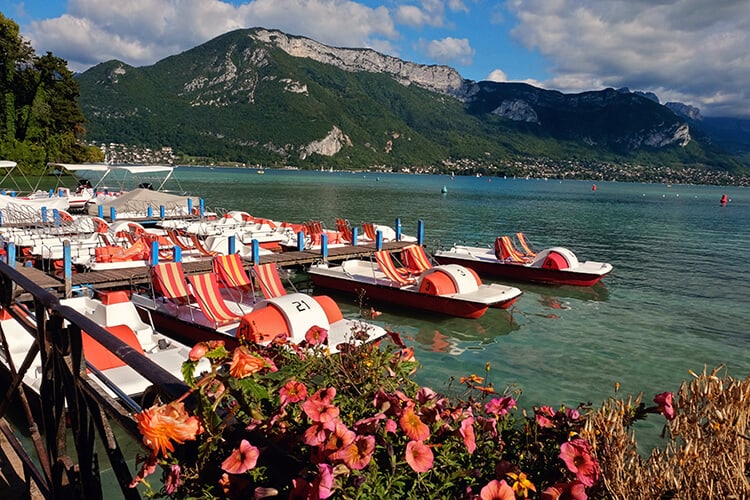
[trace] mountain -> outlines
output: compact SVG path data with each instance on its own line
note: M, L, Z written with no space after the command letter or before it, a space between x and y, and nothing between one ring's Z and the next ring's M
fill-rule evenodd
M322 165L346 168L377 166L389 168L469 165L511 173L514 160L542 157L545 161L620 162L743 172L745 168L682 118L647 95L610 89L569 95L518 83L476 82L462 78L452 67L414 64L367 49L332 48L309 39L260 28L232 31L185 52L166 58L151 66L136 68L118 61L104 62L79 75L80 103L88 122L88 140L155 147L170 146L178 155L224 161L316 167Z

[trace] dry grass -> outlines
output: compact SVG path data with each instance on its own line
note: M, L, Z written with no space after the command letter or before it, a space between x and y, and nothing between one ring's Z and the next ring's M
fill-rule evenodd
M750 471L750 379L735 380L725 374L719 376L719 368L710 373L692 374L694 378L682 384L674 399L675 418L667 424L666 438L667 443L663 450L654 450L646 460L636 450L635 435L630 428L632 421L644 412L640 396L626 400L611 398L590 415L583 434L592 444L602 472L602 493L609 499L651 499L672 498L679 499L712 498L733 499L750 498L750 483L747 478Z

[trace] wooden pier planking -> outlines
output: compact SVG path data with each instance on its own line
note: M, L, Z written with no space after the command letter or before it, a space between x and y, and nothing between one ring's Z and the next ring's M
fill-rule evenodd
M147 284L150 280L148 266L134 268L79 272L72 275L71 280L72 288L90 286L97 289L119 288ZM303 251L283 252L260 256L260 264L274 262L283 267L306 267L314 263L321 262L323 258L319 250L307 250ZM338 262L353 258L368 258L376 251L375 244L363 244L363 245L328 248L327 262ZM49 290L53 290L59 294L64 294L64 281L62 276L55 276L35 268L17 266L18 270L41 287ZM201 260L182 263L186 275L212 271L212 260L209 256ZM413 242L384 242L381 249L391 251L398 251ZM252 264L247 260L245 266L247 270Z

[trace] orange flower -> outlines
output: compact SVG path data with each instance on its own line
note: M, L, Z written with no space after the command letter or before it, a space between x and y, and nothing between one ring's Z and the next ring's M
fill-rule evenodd
M226 472L234 474L241 474L255 467L260 453L257 447L253 446L247 440L242 439L239 447L232 452L222 463L221 468Z
M528 479L525 473L521 472L517 474L512 472L508 472L507 476L514 480L512 487L513 491L524 498L528 498L528 490L536 491L536 489L532 482Z
M406 460L407 462L415 472L426 472L432 468L434 461L434 456L431 449L421 441L411 441L407 444L406 451Z
M399 421L401 428L409 438L415 441L424 441L429 437L430 433L429 427L424 423L414 411L413 407L410 406L405 409L402 414Z
M341 460L351 469L360 470L366 467L370 462L375 449L375 438L372 436L358 436L348 445L342 448L332 455L333 460Z
M233 358L230 367L230 375L240 379L244 378L260 371L266 366L265 360L255 355L245 346L240 346L235 349L233 353Z
M459 382L462 384L466 383L469 384L482 384L484 379L483 378L476 375L477 374L473 374L468 377L460 377Z
M172 402L166 405L153 406L135 415L139 430L143 436L143 443L155 452L160 451L163 455L168 451L174 451L172 440L180 444L187 440L194 440L202 431L200 420L196 417L188 415L182 402Z
M480 491L480 500L515 500L516 496L512 488L503 480L492 480Z

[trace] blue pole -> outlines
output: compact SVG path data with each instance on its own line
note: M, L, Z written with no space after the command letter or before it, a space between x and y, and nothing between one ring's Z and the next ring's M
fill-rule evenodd
M147 208L147 216L148 218L152 218L153 216L153 207L149 205Z
M48 218L47 208L48 207L45 206L41 207L41 216L42 222L47 222Z
M358 229L359 228L356 227L352 228L352 240L351 244L354 246L358 245L357 244L358 238Z
M423 220L419 219L418 222L417 235L418 243L421 247L422 246L424 241L424 224Z
M56 227L60 226L60 219L59 210L55 208L54 210L53 208L53 220L54 224Z
M2 226L2 211L0 211L0 226Z
M257 239L253 239L251 243L252 245L252 256L253 264L255 265L259 264L259 243Z
M303 251L305 246L305 241L304 243L305 236L303 231L299 231L297 234L297 247L298 251Z
M159 209L160 217L162 219L166 218L165 217L165 208L162 204Z
M324 233L321 236L321 256L325 261L328 257L328 235Z
M16 258L16 245L12 242L8 242L6 250L7 263L11 268L15 268Z
M205 215L205 203L203 198L200 198L199 201L199 214L200 218L203 218Z
M174 246L173 249L174 254L173 261L176 262L181 262L182 260L182 249L178 246Z
M230 235L228 239L228 254L230 255L236 253L236 236L234 235Z
M49 189L48 197L53 197L54 192L52 188Z
M156 266L159 262L159 245L157 241L153 241L151 245L151 256L150 263L151 261L151 266Z
M111 222L114 222L116 219L116 210L114 206L111 206L110 209L110 216Z
M187 201L188 214L191 215L193 214L193 202L192 198L188 198Z
M97 206L97 211L99 218L104 218L104 213L102 204Z
M401 241L402 229L401 219L396 217L395 222L396 241Z
M382 250L383 240L382 230L377 230L376 233L376 250L378 251Z
M63 242L63 259L64 279L66 283L69 283L72 278L72 263L71 252L70 241L66 239Z

